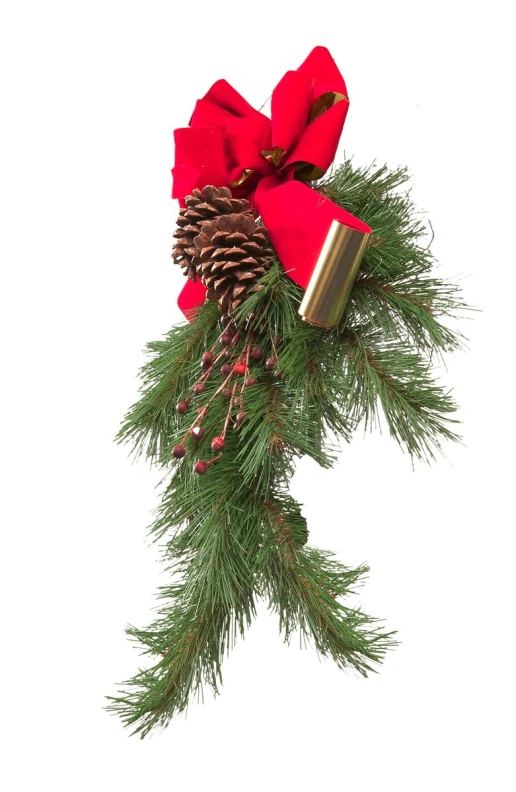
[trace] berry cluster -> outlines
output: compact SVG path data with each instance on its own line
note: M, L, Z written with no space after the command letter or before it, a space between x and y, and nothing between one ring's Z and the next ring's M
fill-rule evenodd
M231 425L237 431L246 420L248 413L244 408L245 389L257 384L258 378L249 374L251 361L258 363L264 358L264 351L256 341L254 332L250 329L237 328L229 317L223 317L223 331L213 348L204 352L201 361L201 369L202 373L185 398L177 403L176 410L178 414L183 415L189 410L191 398L204 394L207 380L217 371L222 375L222 382L204 406L197 407L196 417L179 444L175 445L172 450L172 456L177 459L182 459L186 454L185 443L188 437L198 441L204 439L205 431L202 423L215 399L223 398L229 401L226 417L220 433L211 439L211 449L217 455L208 461L196 460L193 471L198 474L205 474L209 467L219 460L225 447L227 431ZM264 363L265 371L276 373L277 362L276 345L278 339L272 338L271 342L274 356L268 357Z

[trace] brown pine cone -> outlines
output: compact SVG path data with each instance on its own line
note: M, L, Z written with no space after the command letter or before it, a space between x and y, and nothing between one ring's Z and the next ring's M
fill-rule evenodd
M233 198L230 189L225 187L216 188L210 184L201 190L196 188L185 200L186 207L180 210L177 222L178 227L173 235L176 240L172 249L172 260L183 268L183 274L195 282L197 276L196 269L199 264L198 256L199 252L194 243L195 237L199 235L203 225L218 216L233 213L247 213L250 203L244 199Z
M208 290L209 299L218 300L220 309L223 315L231 315L241 304L248 294L255 289L257 280L269 269L272 254L266 230L263 226L258 225L254 217L248 213L232 213L203 224L201 232L194 240L200 256L200 265L197 269L197 273Z

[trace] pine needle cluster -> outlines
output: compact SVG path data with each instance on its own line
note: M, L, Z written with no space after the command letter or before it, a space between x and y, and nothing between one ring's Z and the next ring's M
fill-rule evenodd
M186 708L190 699L207 685L219 691L222 659L254 617L257 599L266 598L277 615L286 641L298 630L325 657L367 676L396 642L378 621L344 603L368 568L347 569L330 554L307 546L308 529L299 504L288 493L296 459L307 455L326 468L334 462L339 438L348 440L359 423L371 426L384 419L393 438L413 457L430 461L445 441L457 439L454 402L448 390L436 381L431 369L436 357L459 348L463 339L448 326L465 307L457 287L436 277L434 260L425 240L428 229L405 190L407 172L383 167L355 168L349 160L315 188L371 226L373 234L344 317L339 327L325 331L303 322L297 312L303 294L276 262L260 280L261 289L241 304L236 321L266 322L268 332L262 343L265 355L277 354L280 377L261 377L246 398L247 419L238 432L229 433L223 455L206 476L196 476L187 460L171 461L171 450L184 433L184 421L174 408L197 379L201 356L221 334L217 306L208 302L191 322L173 328L164 340L148 345L149 360L142 369L141 399L127 413L118 440L131 443L134 452L171 471L151 533L160 543L174 582L160 590L157 618L146 630L129 627L128 633L151 659L148 667L126 683L109 705L133 731L143 736ZM206 437L212 437L223 420L227 406L215 399L206 420ZM218 385L208 383L199 405L210 399ZM282 339L280 346L272 348L274 338Z

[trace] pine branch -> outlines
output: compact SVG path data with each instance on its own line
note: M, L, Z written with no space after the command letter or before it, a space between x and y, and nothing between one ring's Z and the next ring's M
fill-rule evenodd
M216 694L220 677L220 663L219 648L230 630L231 621L227 614L211 613L205 618L197 616L194 608L180 610L169 616L165 628L160 631L157 624L148 631L128 630L128 634L142 645L149 644L153 646L162 645L168 640L162 659L151 668L142 670L130 680L124 683L125 688L118 697L109 697L109 710L119 715L125 726L135 727L132 733L145 737L155 726L165 726L173 715L185 711L191 696L200 691L203 684L208 684Z
M378 325L388 337L412 343L416 348L431 355L441 351L454 351L462 348L464 340L462 336L439 321L437 317L448 317L454 311L458 311L463 308L462 304L455 296L457 289L452 285L446 285L440 281L425 277L399 279L390 284L372 276L365 276L358 279L354 289L349 314L359 316L362 323Z
M184 711L192 697L201 692L205 683L217 694L220 681L222 660L239 635L243 635L255 612L254 574L251 564L257 553L260 538L259 523L239 519L240 506L235 509L233 480L230 476L225 495L214 504L208 502L211 487L197 495L202 516L191 533L188 545L183 544L180 550L171 542L165 556L181 576L181 583L160 589L160 598L165 604L159 609L159 618L146 630L128 628L128 633L147 653L160 659L151 668L142 670L132 679L125 682L117 697L110 697L109 710L118 714L126 726L135 727L134 732L144 737L154 726L165 726L173 715Z
M349 569L334 561L332 555L312 548L304 548L295 538L295 520L299 521L300 515L286 513L277 502L264 503L265 524L268 529L260 555L259 562L263 577L263 584L272 607L279 615L281 628L288 642L298 628L306 641L313 642L321 656L330 656L342 668L353 668L364 676L375 670L373 664L381 661L386 651L395 644L391 633L383 632L378 622L360 611L347 607L338 600L350 595L361 577L368 571L367 567Z
M450 428L458 422L450 416L457 410L451 395L435 382L431 376L428 362L407 345L384 340L376 331L361 335L348 329L347 336L350 340L347 370L349 381L347 397L349 411L355 411L356 421L365 419L366 426L375 426L378 422L380 407L385 416L391 435L414 456L424 460L433 459L443 440L457 441L459 437Z
M331 554L305 546L309 532L299 504L287 494L296 458L308 455L324 467L333 464L335 438L347 440L361 420L370 428L383 416L392 437L415 458L431 459L445 441L456 440L453 398L437 381L431 370L433 358L460 347L462 340L451 325L464 308L458 289L434 276L435 261L423 241L427 228L404 189L408 178L406 170L360 169L347 162L316 188L370 225L374 232L342 323L334 330L321 330L302 321L297 312L303 291L287 277L277 259L233 317L244 333L235 339L236 351L247 345L244 355L252 388L228 378L231 385L227 394L218 356L205 376L198 394L200 356L206 351L219 349L221 328L215 304L203 305L192 322L173 329L164 339L147 347L150 358L143 368L141 398L127 413L117 440L130 442L134 451L171 470L151 532L163 544L164 560L175 582L161 591L158 618L148 629L127 631L154 663L126 683L109 707L141 736L185 710L191 697L207 686L217 693L223 657L252 620L257 597L268 597L287 641L297 631L324 656L332 657L339 666L367 675L396 642L378 621L343 603L368 570L365 566L352 570L338 563ZM224 453L214 457L209 443L224 430ZM208 474L196 477L191 461L210 459ZM263 358L252 359L247 337L257 336ZM264 371L263 360L275 360L275 372ZM176 404L186 398L186 414L177 415ZM177 444L186 459L170 459ZM202 420L203 434L194 435Z
M195 322L173 327L163 340L148 344L146 351L152 358L141 368L140 375L142 383L140 399L130 409L126 415L116 439L120 442L130 441L136 456L143 455L161 462L169 450L171 436L177 432L178 424L175 407L178 400L185 391L197 372L198 360L217 324L219 314L213 303L208 303L198 315Z

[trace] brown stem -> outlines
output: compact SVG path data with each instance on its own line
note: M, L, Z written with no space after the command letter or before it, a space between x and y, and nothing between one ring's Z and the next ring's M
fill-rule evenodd
M209 467L211 465L217 462L222 456L221 452L220 454L207 461L206 465Z
M220 359L223 355L225 350L223 349L214 359L212 363L208 369L199 378L194 384L190 390L185 400L188 403L193 394L195 386L206 381L210 376L215 366ZM211 351L215 348L216 344L214 346Z
M234 397L237 389L237 383L235 382L233 386L232 393L230 399L229 405L225 421L221 435L220 435L224 441L231 417L232 410L233 406Z
M285 516L277 505L270 501L263 501L263 508L269 514L269 518L275 527L273 528L274 533L273 540L276 544L280 545L281 551L285 561L292 562L294 558L296 550L296 544L293 536L291 527L287 522Z
M241 328L239 327L232 338L230 346L235 347L238 342L241 332Z
M244 405L244 401L243 397L245 386L246 388L245 381L247 376L249 372L249 363L251 350L251 346L248 342L250 337L251 331L249 331L247 340L242 353L242 360L245 356L245 360L246 372L244 375L240 393L239 403L242 409Z

